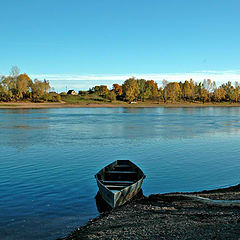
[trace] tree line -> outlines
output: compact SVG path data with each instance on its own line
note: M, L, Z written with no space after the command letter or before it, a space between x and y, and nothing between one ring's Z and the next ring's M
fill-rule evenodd
M20 75L20 71L18 67L14 66L11 70L9 75L7 76L1 76L0 85L0 101L6 102L15 101L29 101L36 102L53 101L51 102L59 101L61 98L59 94L49 92L50 88L51 89L49 81L45 80L41 81L37 79L32 80L26 73Z
M162 81L162 86L158 88L158 84L153 80L137 79L133 77L128 79L121 85L117 84L113 84L112 88L110 91L106 85L96 86L88 90L88 94L96 94L110 100L110 101L119 100L131 102L134 101L139 101L146 102L144 101L171 102L178 102L182 101L193 102L240 102L240 85L235 81L234 87L230 81L221 85L222 86L217 87L215 82L210 79L206 79L202 82L195 82L191 79L183 82L169 82L165 80ZM84 91L80 91L80 94L84 94Z
M240 85L236 81L234 85L229 81L217 87L215 82L210 79L207 79L202 82L195 82L191 79L183 82L169 82L165 80L162 81L162 85L158 88L158 84L153 80L137 79L134 76L125 81L122 85L118 84L113 84L112 89L108 89L107 85L101 85L91 88L87 91L79 91L79 95L83 96L88 95L101 97L112 102L116 100L129 102L138 101L144 102L146 101L167 103L168 102L203 102L201 103L210 102L240 102ZM0 101L8 102L11 101L29 101L38 102L51 101L53 102L61 100L61 95L66 95L66 93L58 94L54 92L50 92L51 88L49 81L45 80L41 81L37 79L32 80L26 73L21 74L17 66L13 66L8 76L1 76L0 83Z

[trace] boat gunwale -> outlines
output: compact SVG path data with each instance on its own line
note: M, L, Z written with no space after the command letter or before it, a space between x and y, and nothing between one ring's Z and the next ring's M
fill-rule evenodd
M128 188L136 184L140 181L142 180L143 181L146 177L146 176L141 169L141 168L136 165L136 164L129 160L115 160L115 161L107 165L97 172L94 176L96 179L98 183L101 183L99 184L110 192L115 195L117 192L121 192L122 191L127 189L125 188ZM135 182L131 184L126 186L122 189L120 190L116 190L115 194L111 189L107 188L105 184L104 184L99 180L97 175L100 174L101 171L106 168L117 163L119 162L117 161L127 161L131 164L129 166L133 165L135 168L139 170L141 175L142 175L141 178L140 178Z

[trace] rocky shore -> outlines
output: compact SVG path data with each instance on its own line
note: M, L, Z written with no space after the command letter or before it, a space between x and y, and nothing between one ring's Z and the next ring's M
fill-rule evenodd
M113 210L102 213L99 217L90 220L88 224L79 228L68 236L61 240L108 239L167 239L171 240L180 239L195 239L199 240L212 239L240 239L240 206L239 202L235 200L240 200L240 184L237 186L209 191L196 192L192 193L177 193L150 195L149 197L141 196L125 205ZM210 204L201 200L201 197L213 200L217 200ZM234 205L226 206L224 204L226 200L233 200Z

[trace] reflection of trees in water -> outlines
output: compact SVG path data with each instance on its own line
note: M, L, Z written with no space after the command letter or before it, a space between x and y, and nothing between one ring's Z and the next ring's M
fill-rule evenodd
M239 118L240 108L232 107L221 108L219 107L205 107L193 108L189 107L181 108L165 108L161 108L149 109L144 109L138 108L133 109L129 108L125 110L125 113L130 113L130 118L132 114L136 114L136 119L132 121L126 120L123 124L123 131L125 136L136 138L141 137L152 138L177 139L192 138L205 135L209 137L218 134L235 134L240 132L240 123ZM137 116L138 112L139 113L144 115Z
M48 136L46 129L48 129L47 121L43 122L45 119L49 120L49 117L44 117L40 115L47 114L49 110L45 109L34 110L30 109L7 109L0 112L0 118L1 122L0 129L1 129L0 134L0 145L8 145L15 148L20 150L28 147L32 145L37 142L43 142ZM7 114L7 118L3 115Z
M209 137L218 134L239 134L240 124L239 118L240 114L240 108L233 107L223 108L211 107L205 108L130 108L108 109L106 114L102 113L107 110L97 109L97 112L91 110L90 115L88 110L81 109L72 111L63 109L56 110L46 109L8 109L0 110L0 144L13 146L15 148L25 148L31 145L42 144L63 144L67 143L74 144L85 144L88 140L97 141L102 139L109 139L113 142L116 139L132 140L153 139L159 140L164 139L182 139L203 136ZM105 140L101 142L106 144Z
M26 109L22 108L24 109L0 109L0 114L8 114L6 115L12 114L16 115L23 114L35 114L33 113L37 114L39 113L40 114L45 114L49 113L49 109Z

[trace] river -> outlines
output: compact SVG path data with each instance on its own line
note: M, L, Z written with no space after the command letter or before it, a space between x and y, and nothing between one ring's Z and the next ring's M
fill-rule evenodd
M144 172L147 177L144 181L143 188L144 195L177 191L194 191L229 186L239 183L240 161L240 107L168 108L90 108L34 109L0 109L0 240L51 240L62 237L81 225L87 223L88 219L98 215L94 197L98 191L94 177L96 172L106 165L117 159L129 159L138 165Z

